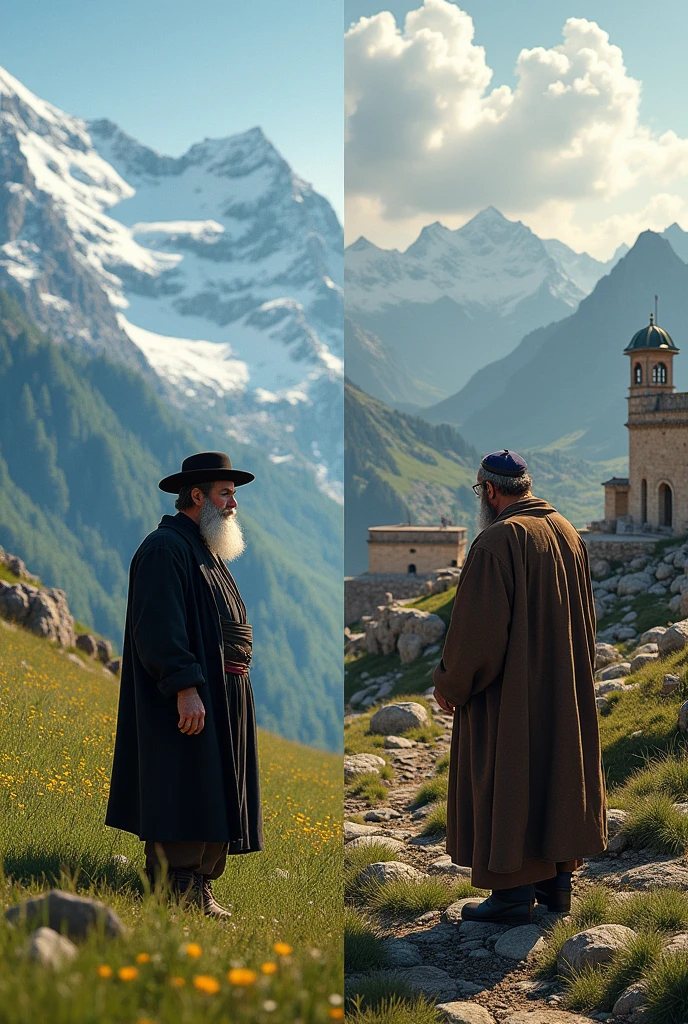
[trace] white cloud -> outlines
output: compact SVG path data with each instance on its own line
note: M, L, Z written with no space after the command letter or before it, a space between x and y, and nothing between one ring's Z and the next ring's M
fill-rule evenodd
M655 214L667 200L666 187L688 175L688 141L669 131L658 136L639 120L641 83L627 73L622 52L595 22L571 17L563 27L563 44L550 49L539 47L521 50L516 62L517 87L491 87L492 73L483 47L475 46L472 18L449 0L425 0L422 7L408 13L402 29L389 11L359 21L346 33L346 189L354 231L373 235L371 225L399 234L403 223L463 219L491 203L508 215L517 214L530 221L543 220L546 209L597 208L597 220L608 220L597 241L629 226L623 220L604 216L602 207L639 190L646 205L655 193Z

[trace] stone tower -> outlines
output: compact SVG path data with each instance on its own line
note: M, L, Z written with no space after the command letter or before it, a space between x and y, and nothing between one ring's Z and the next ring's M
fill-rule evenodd
M630 385L628 399L629 460L629 478L627 482L627 512L636 530L656 530L668 533L685 533L688 529L688 393L675 393L673 378L673 360L679 350L667 332L657 325L651 315L649 324L636 333L625 350L630 359ZM622 481L610 481L605 485L607 500L614 491L617 504L623 501Z

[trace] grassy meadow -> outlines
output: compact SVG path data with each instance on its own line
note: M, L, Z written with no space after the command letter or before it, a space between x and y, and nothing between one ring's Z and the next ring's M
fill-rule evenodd
M103 826L115 729L118 687L115 679L94 662L81 669L50 643L0 621L0 909L54 885L103 900L118 913L129 932L117 940L94 934L79 944L79 958L55 973L16 954L25 940L21 928L10 928L0 914L0 1000L3 1021L12 1024L48 1019L57 1024L124 1024L185 1024L220 1021L320 1022L343 1019L342 982L343 899L341 827L341 758L258 731L265 833L265 851L228 858L225 874L212 885L219 901L232 911L232 919L208 920L197 910L170 906L142 882L143 845L135 836Z

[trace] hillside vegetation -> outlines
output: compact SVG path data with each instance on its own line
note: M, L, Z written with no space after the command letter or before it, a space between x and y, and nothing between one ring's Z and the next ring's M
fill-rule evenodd
M22 557L46 585L65 589L74 616L121 645L129 561L143 537L155 527L164 513L174 513L173 497L158 491L157 480L178 468L184 456L204 448L225 448L227 439L215 437L194 438L173 410L166 408L139 373L101 358L92 359L51 343L23 315L14 301L0 290L0 545ZM234 570L253 625L256 646L253 677L259 722L282 735L332 749L341 748L341 663L338 625L341 619L341 508L318 492L314 482L297 477L289 467L274 467L263 454L231 442L233 464L253 470L257 481L239 492L240 513L248 548Z
M115 940L94 936L81 945L78 960L61 970L56 984L44 968L15 956L24 934L11 933L0 917L0 996L4 1020L17 1024L49 1019L59 1023L153 1021L174 1024L227 1020L322 1021L340 1019L342 899L341 806L341 758L258 731L265 832L264 852L229 858L225 874L213 885L220 902L232 909L233 920L217 922L142 894L143 845L135 836L103 826L115 727L117 687L100 673L75 666L53 645L0 620L0 724L3 740L0 756L0 904L2 909L53 884L99 898L115 909L129 930L128 936ZM228 980L230 968L246 968L243 984ZM123 978L117 975L121 967L134 968Z

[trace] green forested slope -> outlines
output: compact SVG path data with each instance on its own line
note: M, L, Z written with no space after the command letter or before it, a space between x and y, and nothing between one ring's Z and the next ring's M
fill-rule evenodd
M0 294L0 545L21 556L46 584L66 590L73 613L119 645L123 623L129 560L140 542L165 512L174 513L173 497L158 491L157 480L178 468L183 457L200 448L225 448L225 439L208 434L200 444L185 427L178 411L167 410L139 374L99 358L90 360L53 344L25 319L18 306L4 293ZM256 648L253 679L260 724L290 738L337 750L341 744L341 509L318 492L312 480L299 479L288 467L274 467L263 455L232 443L232 461L256 473L256 482L239 492L240 510L247 538L247 551L233 568L254 625Z

